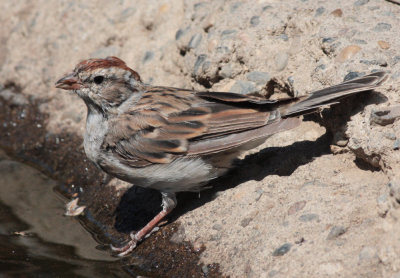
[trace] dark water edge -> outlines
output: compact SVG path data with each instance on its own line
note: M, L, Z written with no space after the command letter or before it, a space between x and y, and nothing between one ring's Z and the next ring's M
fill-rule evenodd
M65 211L64 202L51 190L58 184L29 166L8 159L4 154L0 153L0 277L131 277L137 275L125 272L121 261L114 258L107 252L96 249L97 243L92 237L79 223L77 219L63 216Z

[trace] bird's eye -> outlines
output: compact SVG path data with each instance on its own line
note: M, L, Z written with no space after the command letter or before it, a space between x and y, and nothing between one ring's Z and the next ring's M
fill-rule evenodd
M103 82L104 78L103 76L96 76L96 78L95 76L93 80L95 82L93 83L100 84Z

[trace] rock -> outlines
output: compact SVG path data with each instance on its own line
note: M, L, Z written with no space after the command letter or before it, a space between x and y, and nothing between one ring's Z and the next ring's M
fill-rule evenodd
M188 44L188 48L191 49L197 48L200 43L202 39L202 35L198 33L194 35L193 35Z
M310 222L316 220L318 220L319 216L316 214L304 214L299 217L299 220L302 222Z
M153 59L154 55L154 52L152 51L146 51L146 52L143 58L143 63L145 63Z
M253 16L250 20L250 22L251 26L255 26L259 25L260 21L260 20L259 16Z
M219 76L221 76L223 78L231 78L233 74L232 68L230 64L224 64L226 65L222 66L220 71L219 72Z
M287 35L286 34L282 34L278 36L278 38L283 40L284 41L288 41L289 39Z
M317 9L315 13L316 18L317 17L321 15L325 12L325 8L324 7L321 7L317 8Z
M207 57L207 55L203 54L202 54L198 56L194 65L193 70L194 74L197 74L200 67L203 64Z
M394 123L396 119L400 118L400 105L396 105L396 106L385 107L378 110L372 110L371 112L370 119L370 123L373 124L377 124L383 126Z
M379 259L376 248L370 246L366 246L364 247L363 247L359 254L359 260L360 262L373 263L378 263L379 261Z
M338 62L345 62L345 61L350 59L351 58L361 50L361 47L357 45L350 45L346 47L337 55L336 60Z
M287 67L289 57L287 53L283 52L281 52L276 55L274 61L275 59L275 64L278 71L281 71Z
M236 35L237 31L238 30L229 30L231 29L222 31L221 35L221 39L223 40L226 39L230 39L234 37Z
M250 217L245 217L247 218L242 219L240 225L244 228L249 225L249 223L254 219Z
M208 267L205 265L204 264L201 268L202 271L205 276L207 276L209 271Z
M357 0L356 2L355 0L354 6L361 6L366 4L370 1L368 0Z
M394 150L398 150L400 147L400 139L396 139L392 146L393 151Z
M392 26L391 24L385 23L378 23L373 29L373 31L378 32L382 32L391 30Z
M388 49L390 48L390 44L389 43L385 41L380 40L377 42L380 48L383 49Z
M230 92L241 94L246 94L253 93L257 91L257 89L254 83L252 82L239 80L237 81L236 81L234 85L231 87Z
M222 225L220 224L215 224L212 226L212 230L213 229L217 231L219 231L223 229Z
M299 201L295 203L288 209L288 215L290 215L294 214L299 211L303 209L305 206L307 202L305 201Z
M365 74L357 72L350 72L345 76L343 81L345 82L351 80L362 76L365 75Z
M332 14L332 15L336 17L342 17L343 13L341 9L336 9L330 13Z
M393 180L388 183L389 191L390 196L394 198L396 201L396 202L400 203L400 182L397 180Z
M248 73L246 76L247 80L254 82L258 85L264 85L271 79L269 74L266 72L255 71Z
M342 226L333 226L330 231L326 239L329 240L335 239L343 234L348 230Z
M282 245L273 251L272 256L282 256L288 252L290 251L292 244L288 243L286 243Z

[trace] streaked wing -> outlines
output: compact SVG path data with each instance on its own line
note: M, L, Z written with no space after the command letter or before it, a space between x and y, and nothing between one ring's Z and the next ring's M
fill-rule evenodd
M167 163L184 154L199 156L227 150L238 146L249 141L262 137L265 130L241 136L233 136L249 130L255 130L272 122L279 122L280 116L275 112L264 111L266 106L277 101L264 101L260 99L228 93L215 93L216 98L212 97L207 94L173 88L157 87L150 87L135 105L130 105L128 110L117 117L109 120L109 131L103 143L103 148L108 150L119 156L129 165L133 167L143 167L153 163ZM270 132L280 126L271 126ZM261 105L254 105L258 100ZM226 138L224 145L220 142Z

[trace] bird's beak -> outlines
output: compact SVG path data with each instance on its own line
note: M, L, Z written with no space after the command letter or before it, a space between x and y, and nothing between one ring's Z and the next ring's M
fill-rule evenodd
M76 74L72 73L62 78L55 83L55 87L58 88L66 90L77 90L81 89L83 85L75 75Z

